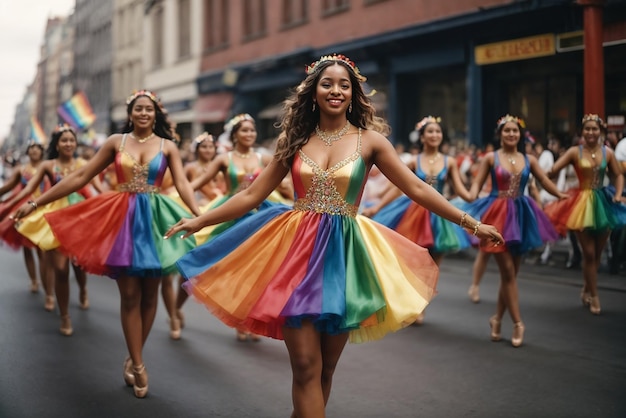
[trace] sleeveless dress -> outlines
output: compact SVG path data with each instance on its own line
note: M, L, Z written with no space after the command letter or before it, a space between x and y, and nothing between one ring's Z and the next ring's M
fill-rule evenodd
M419 245L427 248L436 253L445 253L458 251L471 245L466 231L457 225L429 211L411 200L408 196L403 195L391 202L380 210L372 219L394 230ZM417 155L415 175L433 187L442 195L448 177L447 156L444 156L444 168L436 175L428 175L420 168L421 156Z
M499 154L494 152L494 165L491 170L491 179L492 189L489 195L465 205L464 210L473 217L496 227L506 241L504 246L481 246L481 250L492 253L508 251L515 255L521 255L541 246L546 242L556 241L559 237L548 217L530 197L523 194L530 175L530 166L527 156L524 156L524 167L519 173L512 173L501 166L499 159ZM472 236L472 243L478 244L477 240Z
M206 205L200 208L202 212L221 206L224 203L238 192L247 188L253 182L263 169L261 154L255 153L259 162L259 164L252 173L247 173L236 166L233 161L232 156L232 151L228 151L229 163L226 175L228 178L229 189L226 194L213 200ZM239 218L204 228L195 234L197 244L201 244L213 239L220 234L231 227L259 210L263 210L273 206L278 203L266 199L258 208Z
M45 216L60 244L60 250L71 257L73 262L89 273L117 278L121 275L159 278L175 271L175 261L195 246L195 240L192 236L187 240L163 240L163 234L182 217L191 217L191 214L167 196L158 192L168 164L163 151L164 138L158 153L146 164L141 164L124 149L127 136L125 133L115 158L115 167L118 183L115 191L106 192L67 208L46 214Z
M17 231L28 239L42 250L47 251L55 249L59 246L59 242L55 236L45 216L49 213L71 206L86 199L91 197L91 190L86 186L80 190L40 207L35 211L19 221L16 225ZM53 170L54 176L51 182L53 186L63 180L65 174L55 161ZM82 159L76 159L72 172L80 168L86 164L86 161Z
M439 271L427 251L393 231L357 213L360 199L367 177L367 166L361 155L361 131L359 131L356 152L324 171L301 150L294 158L291 169L296 197L294 207L277 205L250 216L214 239L185 255L176 264L186 280L184 288L228 326L277 339L283 339L282 326L298 327L303 320L310 320L319 331L334 334L349 332L351 342L363 342L381 338L386 334L412 324L434 296Z
M11 211L18 208L28 201L34 199L49 187L49 182L46 180L42 181L39 187L30 195L25 197L13 205L9 205L9 201L20 193L26 186L36 173L37 169L28 164L27 166L22 168L20 182L6 199L6 203L0 204L0 241L13 250L18 250L23 247L34 248L35 246L31 241L17 231L15 227L15 221L9 218Z
M570 197L547 205L544 210L557 229L564 236L568 230L585 230L599 233L611 229L617 228L626 224L626 206L612 201L616 189L602 186L607 169L606 148L602 145L602 162L596 166L592 165L590 161L582 157L582 144L579 148L579 162L574 167L580 186L569 191Z

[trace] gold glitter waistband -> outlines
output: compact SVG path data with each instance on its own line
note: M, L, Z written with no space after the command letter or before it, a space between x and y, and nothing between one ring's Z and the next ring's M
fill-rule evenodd
M306 198L299 198L294 204L294 210L305 211L309 211L317 213L322 213L334 215L340 215L352 217L356 217L359 208L344 201L330 203L326 202L315 202Z
M125 184L120 184L116 186L115 190L121 192L138 193L160 193L160 188L156 186L148 184L144 184L124 183Z

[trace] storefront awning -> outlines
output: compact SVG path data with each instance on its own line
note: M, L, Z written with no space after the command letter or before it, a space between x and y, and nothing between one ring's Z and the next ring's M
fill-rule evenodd
M201 96L197 98L194 108L196 122L211 123L225 121L232 107L234 98L232 92L219 92Z

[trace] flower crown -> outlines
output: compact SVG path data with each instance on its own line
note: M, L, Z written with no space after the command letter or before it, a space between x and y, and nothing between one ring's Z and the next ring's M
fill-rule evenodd
M417 123L415 129L419 131L422 128L426 125L430 123L435 123L440 124L441 122L441 118L439 117L427 116Z
M250 121L254 122L254 118L250 115L246 113L244 114L239 114L230 119L225 125L224 128L225 131L230 131L238 124L246 120L250 120Z
M306 74L309 75L315 73L318 69L320 64L327 61L341 61L346 63L353 71L357 79L362 82L366 81L366 77L360 74L359 70L355 63L343 54L334 54L330 55L323 56L318 60L305 67Z
M130 96L126 99L126 104L128 105L136 99L141 96L145 96L150 98L150 99L156 103L160 103L160 101L158 97L152 92L148 90L134 90Z
M599 124L600 127L604 127L604 122L601 117L597 114L585 114L582 119L582 125L589 121L593 121Z
M500 118L497 122L497 127L499 127L507 123L508 122L513 122L517 124L522 128L526 128L526 125L523 119L507 114L506 115Z
M76 135L76 133L73 127L72 127L68 124L64 123L57 125L54 129L54 133L61 133L67 131L69 131Z
M201 134L194 138L194 139L191 144L191 151L195 153L195 152L200 144L207 140L211 142L212 143L214 143L214 139L212 135L205 131Z

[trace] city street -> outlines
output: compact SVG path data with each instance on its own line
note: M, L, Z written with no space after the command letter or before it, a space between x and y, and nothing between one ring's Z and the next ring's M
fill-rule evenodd
M600 274L602 315L593 317L580 303L581 271L523 263L519 280L521 309L527 331L522 348L511 347L511 320L503 318L503 341L496 343L489 340L488 318L494 313L498 279L495 263L490 265L481 287L481 302L473 305L467 297L472 261L471 254L444 258L437 297L428 308L423 326L412 326L377 342L347 346L335 375L333 391L327 410L328 417L447 417L626 417L626 275ZM119 319L119 300L115 283L108 278L89 276L90 309L82 312L78 307L78 291L73 278L70 310L75 334L69 338L59 335L59 314L43 310L43 294L32 295L20 254L1 248L0 253L0 418L62 417L223 417L288 418L291 412L291 377L286 349L281 341L236 342L234 331L221 324L201 306L191 300L185 306L186 324L181 341L171 341L162 304L145 351L145 360L149 376L149 393L146 399L136 399L122 380L122 365L126 352Z

